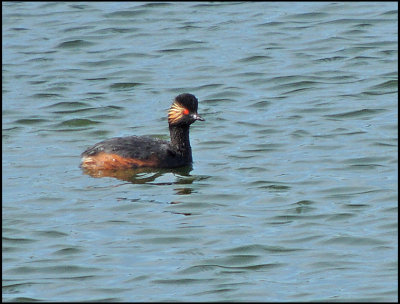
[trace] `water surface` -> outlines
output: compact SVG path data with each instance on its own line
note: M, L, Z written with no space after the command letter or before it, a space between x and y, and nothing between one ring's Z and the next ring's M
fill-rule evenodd
M396 301L398 297L398 266L397 261L398 201L398 8L395 2L314 3L278 2L231 3L183 2L170 3L110 2L3 2L3 88L2 137L3 301ZM184 92L195 94L199 100L199 112L207 121L192 124L191 135L194 163L192 169L166 170L146 170L122 176L96 178L85 174L79 169L80 153L92 144L114 136L147 135L168 139L166 112L175 96Z

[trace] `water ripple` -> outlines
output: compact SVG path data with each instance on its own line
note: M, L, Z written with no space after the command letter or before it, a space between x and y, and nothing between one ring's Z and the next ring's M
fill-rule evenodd
M147 3L125 2L5 2L3 6L3 229L3 301L135 301L139 302L232 301L254 302L311 301L363 301L388 302L397 300L398 128L398 76L397 5L393 2L295 2ZM194 166L173 170L146 169L90 174L79 169L80 154L85 148L109 137L133 135L147 135L168 140L169 133L166 114L173 97L184 92L194 93L199 98L199 112L207 121L192 125L190 135Z

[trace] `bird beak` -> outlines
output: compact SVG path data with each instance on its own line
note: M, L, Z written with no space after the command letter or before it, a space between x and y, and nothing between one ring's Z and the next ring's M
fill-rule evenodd
M205 121L205 119L201 117L201 116L196 113L197 114L194 114L192 115L193 119L201 121Z

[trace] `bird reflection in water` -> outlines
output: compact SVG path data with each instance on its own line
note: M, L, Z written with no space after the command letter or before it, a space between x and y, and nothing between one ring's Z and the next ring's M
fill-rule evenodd
M193 188L189 186L195 181L203 180L208 178L208 176L199 176L189 175L192 170L192 165L189 166L171 169L143 168L136 168L121 170L91 170L83 169L83 173L91 176L95 178L108 177L114 178L134 184L148 184L161 186L166 185L174 185L179 186L173 189L177 195L189 195L193 193ZM154 182L165 174L172 174L176 177L174 181L162 182ZM173 211L172 213L188 216L193 214L189 212L177 212ZM170 204L173 205L183 203L179 201L171 201Z
M147 167L118 170L93 170L83 169L83 173L91 176L97 178L105 177L109 177L116 178L123 181L127 181L134 184L144 184L149 183L157 185L187 184L192 184L195 178L189 174L192 169L192 165L173 169L145 168ZM153 183L156 179L168 173L171 173L180 177L174 182L159 182ZM186 192L184 193L177 193L180 194L191 194Z

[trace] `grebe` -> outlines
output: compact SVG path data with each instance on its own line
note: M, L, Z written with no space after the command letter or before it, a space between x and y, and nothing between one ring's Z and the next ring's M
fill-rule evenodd
M188 93L184 93L176 96L168 112L168 120L171 140L170 142L145 136L133 136L112 138L98 143L84 151L81 155L82 157L81 167L87 170L119 170L142 167L165 168L174 168L188 165L192 163L192 153L189 138L189 126L197 120L205 121L197 112L198 106L198 99L193 95Z

